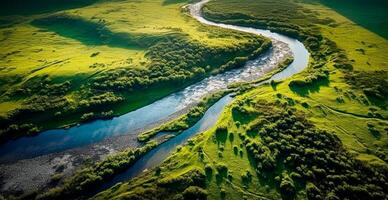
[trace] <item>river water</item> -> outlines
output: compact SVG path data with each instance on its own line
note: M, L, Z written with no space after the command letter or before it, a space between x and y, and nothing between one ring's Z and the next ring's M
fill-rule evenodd
M229 83L254 80L261 77L269 71L277 67L277 64L293 53L294 58L294 62L281 73L275 75L273 79L282 79L290 76L302 70L307 65L308 59L308 53L303 44L296 40L288 37L265 30L213 23L202 18L199 13L199 8L208 1L204 1L190 6L191 13L196 19L205 24L257 34L263 35L272 39L273 47L263 55L256 59L249 61L245 67L209 77L178 92L170 95L149 105L115 118L107 120L99 120L66 129L56 129L43 132L36 136L30 137L23 137L0 146L0 163L9 162L48 154L81 147L99 142L111 137L134 133L138 130L162 120L168 116L173 114L198 101L207 94L221 89L225 89Z
M31 177L24 178L23 173L17 173L19 168L27 168L25 175L29 174L28 164L38 160L30 158L41 158L45 161L52 160L64 154L60 153L70 151L74 149L83 149L110 139L114 141L117 137L124 136L132 137L133 144L127 144L133 147L141 145L135 142L137 131L149 125L157 123L197 102L203 97L211 92L226 88L231 83L258 79L270 71L276 69L279 62L292 55L295 60L284 70L274 75L271 79L280 80L291 76L301 71L307 66L309 57L308 51L301 42L283 35L260 29L216 23L207 20L202 17L200 12L201 8L209 0L205 0L188 6L192 16L203 24L262 35L271 39L273 47L259 57L248 62L244 67L209 77L180 91L139 109L109 120L99 120L87 123L67 129L48 130L36 136L20 138L0 146L0 163L0 168L5 172L10 174L15 173L20 174L16 180L14 175L9 175L4 182L15 180L15 182L0 189L4 191L18 183L21 188L30 186L23 186L23 182L30 181ZM214 125L223 109L232 99L228 94L211 107L210 107L201 120L192 127L157 147L144 156L125 172L117 176L100 189L104 189L117 183L137 175L144 170L159 165L171 152L178 145L182 144L195 134L205 131ZM66 159L72 155L66 155ZM93 154L92 150L87 153ZM17 163L22 163L22 167Z
M105 190L120 182L131 179L146 170L151 169L161 164L171 153L177 146L185 143L188 139L197 134L207 130L214 126L216 123L225 106L232 101L232 99L229 94L221 99L211 107L207 111L203 117L194 125L177 136L158 146L146 154L141 158L131 167L123 173L116 176L110 181L102 185L96 192ZM190 12L192 16L202 23L209 25L215 26L263 35L272 39L272 42L277 45L281 43L285 43L288 44L294 56L294 62L290 64L287 68L271 77L272 80L281 80L289 77L301 71L306 67L307 67L309 54L302 43L294 39L268 31L259 29L242 27L238 26L215 23L204 19L201 15L201 7L209 0L205 0L195 4L189 5ZM245 73L243 69L241 73Z

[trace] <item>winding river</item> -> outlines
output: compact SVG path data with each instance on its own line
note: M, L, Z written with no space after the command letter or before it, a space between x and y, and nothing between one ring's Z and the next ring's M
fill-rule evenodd
M308 65L309 53L302 43L292 38L265 30L211 22L203 18L201 14L201 7L209 0L205 0L194 4L188 5L191 15L201 23L214 26L262 35L271 39L274 46L264 54L257 58L248 62L243 68L233 70L220 74L209 77L178 92L170 95L149 105L121 116L108 120L99 120L77 126L67 129L61 129L49 130L33 137L23 137L0 146L0 163L7 164L27 159L54 154L80 148L86 148L91 145L95 144L124 135L132 138L133 144L127 145L132 147L141 146L136 141L137 133L145 127L155 124L172 115L185 109L190 105L194 104L207 94L211 92L226 88L230 83L254 80L260 78L266 73L276 68L279 63L292 54L294 61L284 70L274 75L271 79L276 80L284 79L293 75L303 70ZM208 129L214 125L223 109L233 98L227 95L210 107L201 120L197 122L194 126L186 130L179 135L158 146L139 160L130 168L125 172L117 176L111 181L100 188L99 191L107 188L121 181L126 180L137 175L146 169L159 165L171 152L177 145L181 145L194 135Z
M118 183L127 180L136 176L143 172L145 170L150 169L159 165L164 161L177 146L185 143L188 139L194 135L209 129L214 126L223 109L232 99L229 94L221 99L211 107L207 111L201 120L198 121L195 125L173 138L153 149L141 158L131 167L123 173L116 176L110 181L101 186L97 191L102 191L109 188ZM209 21L202 17L201 12L202 6L210 0L205 0L188 6L192 16L202 23L209 25L215 26L263 35L270 38L275 45L279 45L279 43L284 43L288 44L294 56L294 62L290 64L287 68L271 77L272 80L280 80L291 76L303 70L308 64L309 55L303 44L295 39L265 30L217 23Z

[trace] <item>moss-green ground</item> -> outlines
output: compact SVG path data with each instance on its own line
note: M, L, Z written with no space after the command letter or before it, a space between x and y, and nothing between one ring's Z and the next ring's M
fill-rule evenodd
M282 197L279 188L279 183L267 172L260 172L256 175L256 167L253 160L248 155L246 146L238 135L250 136L249 126L236 126L236 119L233 115L232 108L242 104L247 113L262 111L240 103L245 101L252 102L272 102L276 104L289 105L305 116L316 128L324 130L337 136L342 150L336 149L337 153L346 152L347 159L363 163L370 169L377 169L381 168L383 173L387 173L388 137L387 132L388 128L386 104L387 96L383 97L382 103L376 103L373 98L365 98L365 93L359 88L349 84L344 77L354 72L336 68L330 59L325 65L329 72L329 79L323 84L315 82L313 87L303 88L299 90L291 90L289 84L292 80L304 78L314 71L311 66L304 72L273 86L267 85L259 87L236 97L230 106L226 108L218 123L217 127L227 127L228 133L222 138L217 138L216 127L212 129L195 137L192 142L177 150L161 167L161 175L157 175L153 172L147 172L139 177L108 190L95 197L97 199L123 199L140 195L145 191L160 190L159 179L169 179L180 176L193 169L204 169L207 164L213 168L213 175L207 175L206 188L208 195L208 199L278 199ZM332 9L315 1L306 3L284 0L280 1L252 0L239 1L235 0L214 0L209 2L206 9L226 14L237 14L232 16L237 19L242 16L235 13L241 13L256 19L268 19L298 25L304 29L309 29L309 23L314 24L313 31L318 33L336 43L339 48L343 50L350 61L354 71L358 71L370 81L379 77L369 74L377 71L383 77L378 84L384 84L387 79L386 72L388 65L388 61L384 53L388 51L388 41L371 30L366 29L355 22ZM298 191L296 195L296 199L305 199L311 192L311 187L301 183L295 178L295 186ZM226 166L232 178L219 179L214 175L216 166L222 163ZM249 171L253 176L248 185L241 179L241 175ZM259 142L267 139L259 135L252 137ZM286 169L281 167L271 173L280 174ZM248 122L256 120L260 122L261 118L257 116L247 120ZM323 168L326 172L331 173L330 168ZM370 179L382 177L375 174ZM383 194L387 195L386 189L382 189ZM331 195L338 195L336 189ZM319 199L326 196L313 196ZM322 150L333 147L324 146ZM352 182L348 184L357 184L357 180ZM282 180L287 176L280 175ZM356 190L349 190L357 194ZM322 142L318 140L313 142ZM354 198L363 198L359 196Z
M312 56L309 69L284 81L261 86L238 95L231 105L227 106L215 127L195 137L184 146L178 148L159 168L147 172L132 180L115 186L94 197L96 199L156 199L160 198L181 199L189 193L186 187L190 185L206 189L208 199L287 199L291 198L302 199L343 198L358 199L385 199L388 193L387 164L388 145L387 96L377 99L367 95L366 89L377 86L384 89L386 83L388 62L384 53L388 51L388 41L373 30L369 30L359 24L368 22L352 21L352 17L339 13L335 7L328 7L324 4L312 0L299 2L288 0L213 0L206 5L206 10L223 16L214 19L238 24L240 18L250 18L253 26L264 26L255 23L254 19L272 25L272 28L285 27L313 37L322 37L323 48L339 49L339 52L325 54L327 49L319 49L312 53L312 41L297 34L309 49ZM179 30L197 40L212 46L237 45L235 39L226 38L214 38L194 20L180 12L182 2L143 1L139 2L127 1L108 2L103 1L91 6L67 11L68 14L80 16L85 19L97 20L104 16L108 20L106 24L113 33L124 32L153 35L165 34ZM319 62L325 61L323 65L327 78L299 88L290 87L291 81L304 80L321 69ZM111 52L112 47L101 45L90 50L86 56L82 54L82 62L89 62L91 53L99 51L102 56ZM126 55L138 55L132 63L148 62L141 53L144 49L132 48L122 49ZM67 47L69 52L77 52L77 48L86 48L82 40L73 40L61 36L61 41L68 40L74 47ZM194 178L186 178L193 170L205 174L205 184L197 183ZM26 22L14 25L27 32L37 28ZM16 108L18 103L4 101L1 105L3 110ZM35 66L27 66L14 74L24 74L28 77ZM16 60L8 62L22 63L27 62L18 56L19 52L8 55ZM346 60L341 65L349 64L353 69L345 69L336 66L338 59ZM79 70L70 68L56 71L65 74ZM50 72L50 66L34 73ZM86 68L81 70L93 73L99 70ZM196 179L203 180L203 176L196 174ZM34 44L51 41L42 39ZM2 36L14 37L6 32ZM105 57L107 63L114 61ZM120 54L111 54L120 59ZM376 20L370 17L362 20ZM197 188L197 194L204 193ZM213 173L207 173L211 167ZM330 40L335 43L324 43ZM352 15L357 15L356 9ZM108 66L116 68L114 64ZM53 38L59 37L56 33Z
M158 0L136 1L102 1L69 2L66 7L61 0L56 5L49 1L35 0L37 4L31 7L29 11L15 5L13 15L3 13L1 17L0 32L0 106L1 128L0 132L6 139L20 134L11 133L9 126L13 124L20 126L28 124L32 131L15 128L22 132L33 132L81 122L82 115L92 112L97 115L102 112L112 111L110 117L122 114L146 105L198 80L187 68L194 71L201 68L200 72L209 65L214 70L237 56L247 56L253 52L253 48L259 47L260 43L252 43L252 39L261 39L255 36L203 25L191 18L183 6L187 1L168 1ZM137 78L130 74L122 75L124 71L134 70L139 73L143 73L156 65L162 65L162 69L151 69L147 76L140 76L135 81L143 78L151 79L174 78L181 76L185 78L180 84L162 83L137 89L126 85L122 90L115 86L106 86L116 81L127 84ZM181 52L177 52L176 46L194 44L198 47L197 51L224 50L235 48L229 55L216 55L221 60L206 58L202 60L187 56L186 49ZM186 54L186 59L174 64L161 62L162 57L158 55L151 57L157 50L155 46L162 46L161 40L180 40L168 46L173 50L165 49L167 54L170 50L173 55ZM84 100L88 101L99 95L106 94L113 91L113 98L123 99L113 105L104 104L101 108L81 108L80 102ZM56 95L39 93L45 88L58 84L63 84L68 81L70 86L62 90L64 94ZM94 83L103 76L106 89L96 88ZM210 70L198 76L210 75ZM43 106L43 113L35 108ZM21 110L31 114L17 114ZM167 64L174 70L164 69ZM41 4L42 12L35 6ZM40 99L44 102L38 102L32 98ZM110 78L115 80L105 80Z

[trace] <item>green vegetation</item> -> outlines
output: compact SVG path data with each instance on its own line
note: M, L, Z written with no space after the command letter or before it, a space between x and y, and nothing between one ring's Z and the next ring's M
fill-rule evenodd
M156 190L165 195L164 190L159 188L161 180L169 180L173 177L181 177L184 172L203 167L206 177L206 187L209 199L217 199L225 197L233 199L243 196L247 198L253 198L260 194L265 198L304 199L322 199L329 196L335 199L383 199L387 193L387 180L386 173L388 169L386 165L372 165L357 159L345 149L338 137L333 133L318 128L306 119L307 115L299 104L287 96L272 97L267 101L258 96L252 98L257 89L239 97L225 111L217 127L199 136L192 142L177 151L158 168L158 173L151 171L126 183L121 184L96 196L95 199L120 198L132 198L134 194L141 196L146 195L146 199L156 199L161 196L158 192L149 194L148 190ZM176 191L177 186L172 184L164 184L169 190ZM241 149L242 154L238 154L235 149ZM241 173L241 179L236 172ZM224 156L220 157L220 151Z
M387 109L386 108L388 92L388 88L383 86L388 85L388 80L386 79L388 76L388 72L381 70L382 71L363 72L359 71L355 71L352 73L346 74L345 77L346 82L354 89L362 90L365 95L368 99L371 102L375 105L382 107L383 109ZM364 100L367 105L369 102Z
M388 43L386 39L362 27L317 1L267 0L212 0L204 8L204 15L211 20L224 23L265 28L297 38L304 43L311 55L309 66L305 71L287 80L265 84L255 87L248 83L236 84L230 87L238 90L235 99L225 110L214 128L196 136L175 152L160 166L124 183L120 183L97 195L93 199L302 199L386 199L388 194L388 150L387 93L386 88L388 63L384 53L388 50ZM35 76L27 80L7 78L4 85L18 85L3 97L13 99L12 103L4 100L3 105L18 111L3 120L5 125L22 110L20 117L28 115L30 111L11 104L34 94L41 95L29 103L38 102L40 106L34 106L29 109L45 110L54 106L52 112L54 116L78 113L79 119L89 120L96 116L110 116L121 112L119 108L110 106L100 114L106 105L133 102L132 106L151 101L145 98L155 99L171 92L174 85L185 85L209 75L239 66L248 59L269 47L270 43L263 38L199 25L183 14L168 15L184 3L177 1L165 1L151 7L161 9L166 18L158 22L159 16L144 21L126 35L119 34L125 31L107 22L87 23L89 28L101 30L95 37L99 40L107 35L129 43L122 51L141 51L144 59L134 59L128 68L111 66L107 69L94 71L104 65L93 65L86 83L75 85ZM151 144L138 151L126 151L85 169L59 187L36 197L41 198L70 198L84 194L94 186L100 184L133 163L136 159L156 144ZM139 136L139 140L146 141L161 131L178 131L191 126L220 95L216 95L202 102L186 115ZM35 123L26 121L21 124L11 125L6 131L15 134L20 130L36 131ZM88 8L76 10L82 13L84 18L69 17L73 20L84 21L100 4ZM85 44L83 33L57 33ZM168 28L167 32L162 31L167 19L178 20L180 29ZM87 54L88 58L97 58L104 54L94 50ZM9 51L5 56L16 57L19 51ZM114 46L114 40L103 40L107 46ZM146 44L140 40L151 36L151 42ZM137 3L149 8L151 1ZM71 112L58 109L68 105ZM28 81L36 81L44 84L32 84ZM137 9L146 10L124 1ZM281 68L292 60L280 64ZM199 26L193 32L192 26ZM28 97L23 103L35 97ZM170 6L171 10L163 10ZM50 24L47 29L54 28ZM117 20L113 14L112 19Z
M347 1L341 0L342 1L334 0L307 0L304 2L314 3L318 2L326 6L344 16L352 21L356 24L365 28L377 34L386 39L388 39L388 17L386 13L386 9L388 5L388 2L383 0L373 0L366 2L362 0Z
M76 17L67 15L60 14L37 19L30 23L35 26L55 33L60 36L69 38L77 40L81 42L82 44L90 46L91 45L95 46L98 45L106 45L110 47L127 48L145 48L150 47L162 39L162 36L152 35L145 35L147 34L140 35L125 33L126 32L120 33L111 32L104 24L103 20L96 22L92 22L84 19L80 17ZM98 56L95 53L92 57ZM79 27L84 27L80 30Z
M190 170L176 176L172 177L162 177L155 174L151 180L156 184L148 184L145 182L142 183L147 186L143 188L138 188L134 187L127 193L121 198L136 199L183 199L187 200L191 199L206 200L208 195L205 189L206 183L206 177L203 171L195 168ZM115 188L119 189L121 185L116 185ZM102 200L105 197L101 196ZM142 182L140 179L138 181Z
M205 97L196 105L189 110L187 114L183 115L180 117L164 124L158 127L146 132L139 134L138 139L139 141L144 142L150 140L152 137L161 132L174 132L177 134L192 126L203 117L207 109L232 90L224 90L222 91L216 92Z
M134 179L96 195L93 199L126 199L135 193L140 196L148 194L147 189L156 187L158 180L178 177L190 170L202 168L206 176L206 190L208 199L362 199L385 199L388 193L387 177L388 129L386 105L387 99L385 88L387 77L386 68L388 64L383 55L388 49L388 42L383 38L353 23L324 5L282 0L278 1L260 0L212 0L204 8L205 17L218 22L271 29L300 39L309 50L311 57L308 69L288 80L274 82L254 88L247 84L237 84L231 87L241 89L232 104L227 107L214 128L197 136L167 159L158 169L157 176L154 171L145 173ZM156 199L158 194L153 194L145 199ZM355 31L359 34L348 34Z
M92 192L103 183L111 179L115 175L119 174L127 169L132 165L142 156L158 145L154 142L151 142L140 148L132 149L128 149L108 157L103 160L93 164L86 166L79 170L73 175L58 186L47 191L38 193L40 192L29 193L24 195L19 198L22 199L67 199L80 198L84 195L88 194Z
M270 41L259 36L202 25L187 15L187 10L181 8L184 2L166 3L159 0L152 0L143 2L123 1L102 1L80 8L29 16L7 16L3 18L16 23L1 28L0 81L0 140L3 141L25 135L35 134L47 129L73 125L83 121L116 116L146 105L169 94L211 75L242 66L248 60L260 54L271 46ZM51 4L50 2L43 1L40 3Z
M98 0L31 0L27 1L19 0L3 0L1 3L0 16L15 15L30 15L43 13L52 12L63 10L75 8L82 7L93 4Z

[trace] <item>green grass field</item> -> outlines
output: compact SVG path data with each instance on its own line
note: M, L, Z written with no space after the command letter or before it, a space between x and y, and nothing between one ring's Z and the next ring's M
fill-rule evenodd
M386 13L386 9L388 5L388 2L383 0L376 0L366 1L362 0L350 1L321 0L315 1L317 0L309 0L305 1L313 3L318 2L324 5L334 11L347 18L351 21L360 26L386 39L388 39L388 17Z
M125 183L119 184L96 196L95 199L135 199L144 196L149 199L156 198L184 199L189 198L232 199L385 199L387 194L387 158L388 148L387 95L385 87L388 79L387 68L388 62L384 55L388 48L388 41L383 36L384 28L376 30L361 25L377 19L364 17L358 21L347 14L338 11L338 5L329 6L325 3L313 2L304 3L285 0L278 1L256 0L212 0L204 9L206 17L219 22L267 28L297 37L307 46L312 56L309 68L303 72L285 81L259 87L238 96L224 111L215 128L197 136L170 156L162 166ZM354 7L362 7L362 1L354 1ZM386 14L378 17L380 21L386 19ZM354 10L353 16L361 10ZM317 45L315 38L320 38ZM327 75L319 75L323 71Z
M211 0L204 8L204 16L213 21L246 26L265 28L297 38L304 43L311 56L308 68L303 72L283 81L259 86L242 91L224 110L215 127L190 139L184 146L180 146L162 165L126 182L121 183L96 195L92 199L358 199L386 199L388 194L388 123L387 98L388 62L386 55L388 44L386 37L386 14L380 10L386 6L386 2L374 0L369 2L354 0L350 6L343 1L319 0ZM173 86L180 82L182 77L190 77L181 86L197 81L237 56L247 56L266 42L263 38L201 25L191 18L182 7L187 1L171 0L161 1L157 0L135 1L119 1L100 1L87 6L56 12L62 8L27 16L7 16L3 18L12 25L2 26L0 39L2 58L0 76L2 81L0 110L4 117L34 101L33 105L46 106L42 101L49 101L59 105L43 115L22 111L31 116L40 116L31 124L39 124L42 120L55 116L61 116L50 127L77 122L90 112L91 107L100 112L102 100L118 115L151 102L174 91ZM43 194L32 194L25 199L61 199L64 190L70 196L86 190L104 181L102 177L109 177L133 163L136 153L127 150L86 168L78 173L62 187L55 188ZM186 127L190 118L184 115L182 118L160 127L159 130L174 128L184 121ZM159 70L170 78L166 81L155 78L152 72ZM26 94L37 90L47 92L28 98ZM74 30L72 26L83 26L87 31ZM72 117L60 114L58 110L70 113ZM155 133L143 133L144 140ZM222 55L220 59L211 59L215 55ZM146 76L140 80L131 76Z
M250 56L268 40L256 36L202 25L188 15L182 7L186 2L153 0L147 1L93 1L71 2L67 4L62 1L56 3L40 0L36 0L36 6L24 7L6 4L21 12L11 12L15 15L5 15L1 17L5 22L0 28L0 112L1 136L2 140L20 136L21 132L34 133L47 129L69 125L96 118L104 118L122 114L148 104L222 69L222 66L238 57ZM42 9L38 9L38 5L42 5Z

